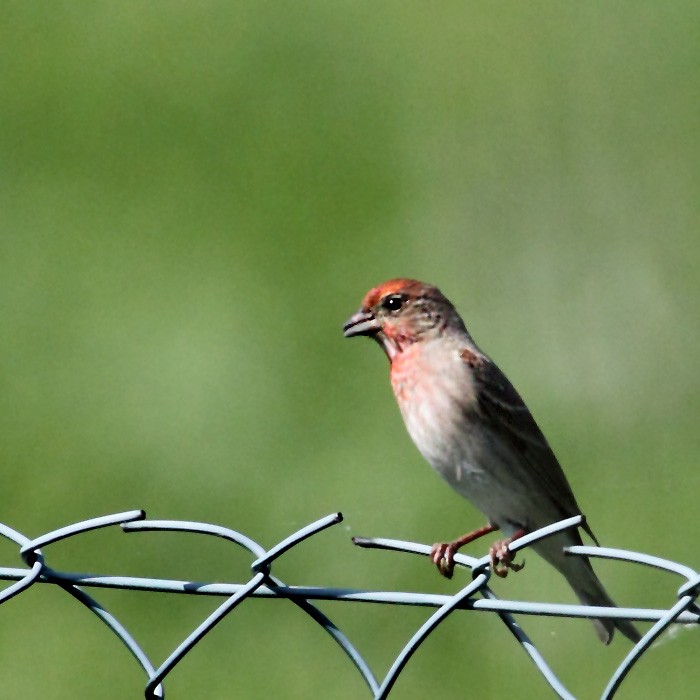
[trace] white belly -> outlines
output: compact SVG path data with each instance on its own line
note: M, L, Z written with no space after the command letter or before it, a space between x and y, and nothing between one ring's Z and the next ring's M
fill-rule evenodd
M502 441L496 441L492 432L486 429L472 408L475 398L471 375L458 356L453 366L447 365L442 372L418 372L417 376L431 376L433 382L410 381L400 373L392 374L392 380L403 418L409 434L423 456L451 487L470 501L491 521L497 524L508 534L527 524L528 513L531 509L526 486L518 476L522 476L520 469L512 463L518 459Z

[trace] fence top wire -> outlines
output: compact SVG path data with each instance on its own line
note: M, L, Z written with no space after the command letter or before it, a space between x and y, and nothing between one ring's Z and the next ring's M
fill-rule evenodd
M149 700L165 697L163 680L202 638L245 600L253 598L288 600L306 613L329 634L361 675L375 700L386 698L409 659L435 628L454 611L478 611L495 613L533 662L555 694L567 700L574 698L554 673L513 615L537 615L579 618L619 618L654 623L616 668L601 696L602 700L612 698L639 658L664 631L674 624L700 624L700 611L697 601L700 590L700 574L688 566L642 553L602 547L577 546L566 548L569 555L610 559L660 569L683 579L667 609L604 607L533 602L499 599L488 586L491 573L489 555L478 558L459 553L455 557L456 564L471 570L471 580L454 595L393 591L348 589L287 585L271 573L273 562L303 541L342 521L341 513L330 514L293 533L268 550L247 536L227 528L207 523L167 520L147 520L143 510L134 510L77 522L31 539L0 522L0 535L17 544L26 568L0 567L0 579L15 582L0 592L0 605L40 582L57 585L95 614L124 644L147 675L145 697ZM221 538L247 550L253 558L250 579L243 583L219 583L65 572L53 569L46 564L43 548L63 539L74 538L86 532L119 524L124 533L153 532L185 532ZM108 588L224 597L224 601L156 667L126 628L82 588ZM379 680L347 636L311 602L317 600L419 606L435 610L401 650L384 678ZM354 538L355 544L364 547L427 556L430 552L430 546L398 540ZM553 524L522 537L509 546L514 552L563 530L578 526L582 518L577 516Z

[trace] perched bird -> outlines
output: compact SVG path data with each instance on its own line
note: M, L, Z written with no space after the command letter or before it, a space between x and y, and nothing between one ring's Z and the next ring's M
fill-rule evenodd
M344 324L344 337L369 336L378 342L389 358L391 384L408 432L423 456L451 487L472 502L488 519L488 525L448 543L435 544L430 555L442 574L451 578L455 554L460 547L482 535L500 529L507 538L491 546L492 570L501 576L523 567L515 563L507 545L522 535L559 520L582 514L558 461L523 400L499 368L477 347L452 303L435 287L412 279L392 279L368 291L359 310ZM586 557L564 556L563 547L582 544L578 530L566 530L531 546L565 577L583 605L614 606ZM598 636L606 645L611 641L615 628L635 643L641 636L630 621L601 618L593 620ZM584 520L582 527L597 542L591 530Z

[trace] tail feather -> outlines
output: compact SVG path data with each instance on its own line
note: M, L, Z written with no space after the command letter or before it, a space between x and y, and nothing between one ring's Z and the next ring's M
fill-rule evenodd
M607 607L616 607L614 602L607 593L591 569L589 578L584 582L579 579L573 581L569 578L569 582L583 605ZM635 643L641 639L641 635L634 625L628 620L611 618L597 618L592 621L599 639L606 645L611 642L616 628L631 641Z
M580 536L569 531L549 538L534 545L535 550L563 574L583 605L606 607L617 607L610 597L595 573L589 560L585 557L563 555L562 548L569 545L581 543ZM641 635L633 624L628 620L609 618L596 618L592 621L598 636L603 643L607 645L611 642L616 628L631 641L635 643L641 639Z

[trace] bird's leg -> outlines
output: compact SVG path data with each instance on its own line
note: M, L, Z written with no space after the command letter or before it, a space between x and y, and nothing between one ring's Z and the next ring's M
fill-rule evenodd
M512 542L525 535L525 529L520 529L511 536L502 540L495 542L490 548L490 553L491 565L494 573L503 579L507 576L509 569L516 571L520 571L526 563L518 564L514 563L515 553L510 551L509 546Z
M452 578L455 563L453 559L460 548L481 537L492 532L496 531L500 528L492 523L490 523L478 529L465 534L449 543L437 543L432 546L430 554L430 558L437 567L440 573L448 579Z

